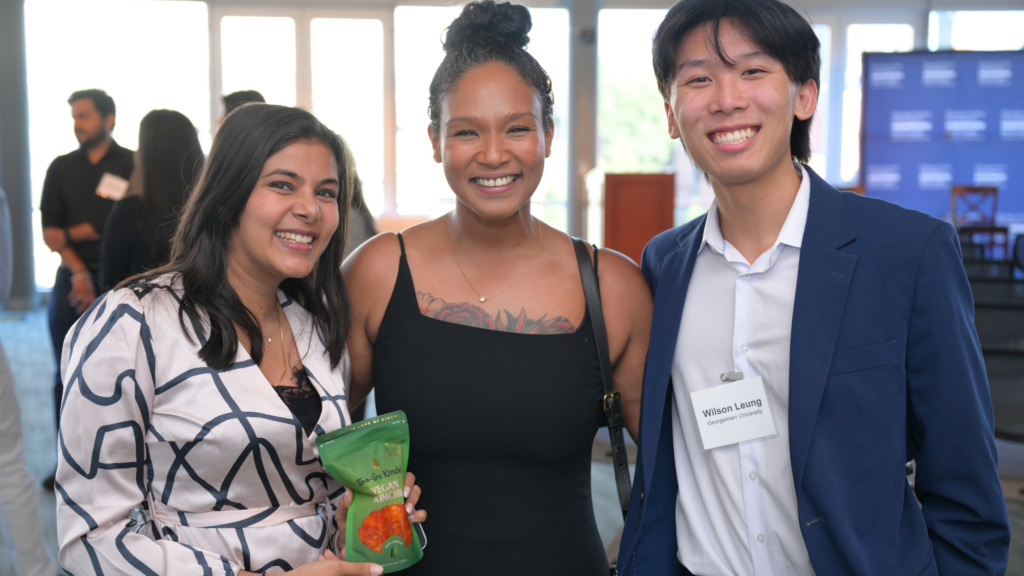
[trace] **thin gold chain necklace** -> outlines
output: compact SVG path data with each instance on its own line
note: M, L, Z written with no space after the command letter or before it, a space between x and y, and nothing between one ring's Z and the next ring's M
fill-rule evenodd
M284 367L281 375L275 384L273 385L275 388L280 385L288 370L288 365L286 352L284 343L283 330L283 323L281 317L281 309L280 302L275 300L276 304L275 310L279 324L279 338L282 357ZM268 337L267 339L269 344L271 339Z
M472 284L458 260L449 236L447 228L447 213L442 220L445 235L450 251L457 266L470 288L476 293L481 303L487 300L492 300L496 298L509 288L519 281L526 274L536 261L541 251L542 244L541 233L542 227L538 226L538 243L537 250L529 264L517 278L494 295L488 298L482 295Z

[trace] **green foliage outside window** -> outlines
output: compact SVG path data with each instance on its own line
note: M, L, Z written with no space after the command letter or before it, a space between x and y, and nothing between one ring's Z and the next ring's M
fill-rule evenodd
M599 123L601 167L608 173L660 173L670 166L674 141L668 137L664 103L657 89L653 71L648 82L636 82L636 72L618 70L612 67L602 66L600 72Z

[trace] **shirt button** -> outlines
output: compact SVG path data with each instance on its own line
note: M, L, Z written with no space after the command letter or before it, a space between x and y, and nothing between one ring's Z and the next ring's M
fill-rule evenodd
M764 535L759 534L758 536L757 534L757 541L760 543L764 543L765 541L765 539Z
M746 345L739 347L739 351L742 355L746 355L747 354L749 350L747 346Z
M751 277L751 275L749 274L743 275L744 279L748 279L748 281Z
M757 473L753 471L751 471L748 476L752 481L757 479Z

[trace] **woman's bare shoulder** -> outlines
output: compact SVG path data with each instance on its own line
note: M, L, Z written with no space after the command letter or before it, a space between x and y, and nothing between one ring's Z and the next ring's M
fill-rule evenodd
M602 295L606 295L611 291L618 293L625 292L640 291L649 296L649 290L640 268L633 260L617 251L607 248L600 248L597 257L597 266ZM545 225L547 233L554 235L565 241L571 243L572 237L558 229ZM584 241L593 262L594 256L594 244Z
M650 307L652 300L649 288L639 266L628 257L614 250L607 248L601 248L598 255L598 272L602 295L606 298L610 296L614 299L623 299L628 300L638 305Z
M361 290L378 288L383 283L394 283L397 275L401 250L398 235L392 232L386 232L377 235L357 247L345 260L342 265L342 272L347 289L351 292L356 292Z

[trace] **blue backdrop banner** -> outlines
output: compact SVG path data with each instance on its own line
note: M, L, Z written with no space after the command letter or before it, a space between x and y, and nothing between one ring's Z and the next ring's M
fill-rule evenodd
M999 187L997 220L1001 223L1024 222L1024 52L948 52L864 53L861 177L867 195L882 198L935 216L948 218L950 211L950 190L952 185L982 185Z

